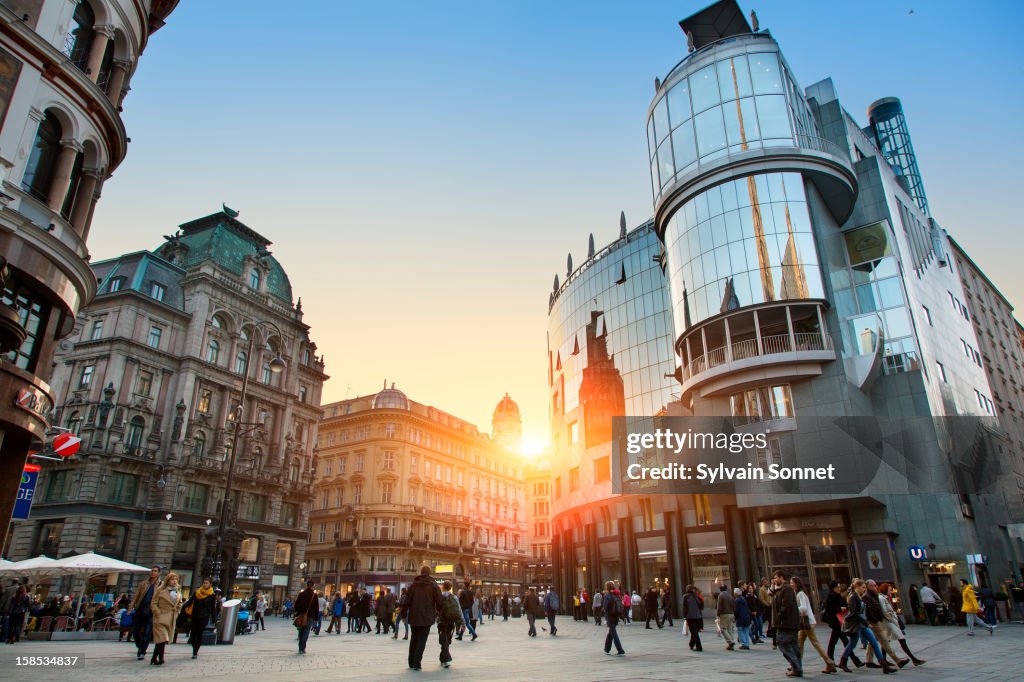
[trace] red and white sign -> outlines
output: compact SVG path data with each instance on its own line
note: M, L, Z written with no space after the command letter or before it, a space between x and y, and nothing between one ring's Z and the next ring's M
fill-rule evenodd
M62 457L71 457L77 453L81 444L81 438L69 433L62 433L54 438L53 445L54 452Z

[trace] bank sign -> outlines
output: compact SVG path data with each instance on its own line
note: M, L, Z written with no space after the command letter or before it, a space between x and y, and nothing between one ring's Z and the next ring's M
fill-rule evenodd
M22 476L12 516L15 519L28 519L34 495L34 493L40 469L39 465L31 464L26 464Z

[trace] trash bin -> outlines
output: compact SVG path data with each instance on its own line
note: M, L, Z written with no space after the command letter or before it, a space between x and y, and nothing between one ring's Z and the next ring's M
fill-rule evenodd
M522 617L522 609L521 605L517 604L513 604L511 608L511 617L518 618Z
M203 631L201 643L204 646L217 644L217 632L215 624L209 622L205 627Z
M237 622L239 609L241 603L241 599L231 599L223 603L218 624L218 644L233 644Z

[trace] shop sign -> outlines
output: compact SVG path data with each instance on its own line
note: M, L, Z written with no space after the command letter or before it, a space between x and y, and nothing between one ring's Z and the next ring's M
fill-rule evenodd
M979 554L968 554L966 558L969 565L983 565L987 564L987 555Z
M252 565L240 564L236 573L236 579L258 579L260 576L260 565Z
M922 546L911 546L908 551L911 559L916 561L927 560L928 557L926 548Z
M26 386L21 388L15 398L14 405L21 409L33 414L47 422L53 408L52 400L46 393L33 387Z
M13 511L12 518L17 519L28 519L33 499L38 476L40 469L39 465L31 464L26 464L24 468Z

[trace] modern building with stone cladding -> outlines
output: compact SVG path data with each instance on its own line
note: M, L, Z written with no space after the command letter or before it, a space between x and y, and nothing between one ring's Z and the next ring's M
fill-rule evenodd
M268 250L271 242L240 221L236 212L227 209L186 223L155 250L136 252L92 264L100 289L56 358L54 424L82 437L82 450L68 461L44 463L29 521L14 522L7 557L15 560L43 554L53 557L89 550L134 563L159 566L178 572L186 589L196 586L213 568L205 559L214 553L231 449L237 451L233 490L234 523L244 536L233 553L237 566L236 592L243 596L261 588L277 603L298 590L307 537L321 388L327 376L284 269ZM244 372L248 370L247 395L236 435L236 419ZM281 373L272 372L271 361L280 354L286 365ZM122 576L116 587L123 590L131 578ZM91 587L102 592L103 578Z
M895 582L900 589L925 581L942 590L959 578L990 582L1021 574L1024 547L1015 531L1023 516L1019 454L997 444L1017 437L997 403L977 317L977 278L965 277L950 238L930 212L902 106L897 98L883 98L871 106L863 126L844 108L830 79L802 88L769 30L751 27L735 0L722 0L679 23L693 45L691 52L656 83L647 123L654 212L648 255L661 265L648 291L626 291L625 286L651 269L615 256L616 247L589 256L552 295L549 328L549 377L554 455L555 569L562 589L619 578L630 587L733 582L782 568L817 587L856 575ZM897 417L921 426L916 461L938 488L898 495L875 485L858 494L613 495L605 460L611 415L650 416L659 413L734 417L749 431L767 434L768 449L757 452L759 463L799 465L836 444L811 443L798 427L808 418ZM972 418L988 444L989 471L997 473L998 485L972 488L954 477L951 425L956 418ZM666 356L633 350L644 341L676 351ZM659 305L671 311L669 331L658 328ZM624 301L629 314L614 320L606 311ZM621 380L646 364L656 366L634 382ZM914 547L925 548L927 561L911 556ZM675 373L676 382L662 385L661 377ZM1003 403L1016 393L999 390Z

